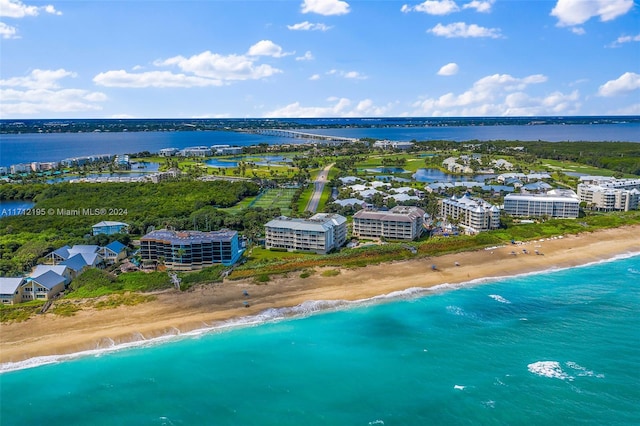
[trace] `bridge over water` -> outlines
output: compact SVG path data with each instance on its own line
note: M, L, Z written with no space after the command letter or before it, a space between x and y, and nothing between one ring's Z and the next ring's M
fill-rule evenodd
M288 138L305 139L329 142L356 142L360 139L354 138L316 134L297 131L281 129L251 129L250 133L260 134L270 136L284 137Z

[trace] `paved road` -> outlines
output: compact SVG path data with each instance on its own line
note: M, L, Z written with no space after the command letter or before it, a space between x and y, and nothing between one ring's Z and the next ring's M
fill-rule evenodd
M332 163L327 166L319 173L314 182L314 192L307 205L305 211L309 211L315 213L318 207L321 195L326 184L329 171L334 164Z

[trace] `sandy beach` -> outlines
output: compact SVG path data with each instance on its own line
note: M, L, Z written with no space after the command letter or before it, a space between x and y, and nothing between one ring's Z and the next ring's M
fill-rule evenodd
M262 285L251 281L233 281L197 287L181 294L174 290L156 294L156 300L131 307L120 306L114 309L98 310L94 308L85 308L69 318L49 313L37 316L24 322L0 325L0 363L17 362L39 356L69 354L167 335L214 327L223 321L256 315L270 308L294 307L307 301L336 300L356 301L417 287L426 288L444 284L456 284L484 278L508 276L557 268L571 267L595 262L630 253L640 253L640 226L633 226L529 242L484 250L342 270L338 276L325 277L319 271L307 278L299 278L299 272L276 278ZM437 265L437 270L432 270L432 265Z

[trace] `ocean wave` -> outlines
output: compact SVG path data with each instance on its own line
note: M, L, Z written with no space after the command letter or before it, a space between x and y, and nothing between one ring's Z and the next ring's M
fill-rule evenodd
M555 361L539 361L528 365L528 370L532 373L544 377L551 378L555 378L563 380L567 380L572 381L574 378L563 371L563 370L559 362Z
M494 294L490 294L489 297L501 303L507 304L511 304L511 302L503 297L499 295Z
M183 338L193 338L212 333L226 331L233 329L261 325L267 323L294 318L304 317L318 313L374 304L385 301L415 299L426 294L441 291L455 290L487 282L496 282L517 277L541 274L574 267L552 268L545 270L500 277L488 277L471 280L456 284L445 283L430 287L414 287L404 290L353 301L341 300L317 300L307 301L294 307L276 308L271 308L254 315L210 324L204 323L200 328L185 332L175 328L169 329L162 335L151 338L146 338L140 333L131 334L129 341L119 342L106 338L96 343L96 348L69 354L32 357L26 360L0 364L0 374L7 372L37 367L44 365L57 363L90 356L100 356L107 353L142 347L148 347ZM640 253L633 252L579 266L587 266L597 264L607 263L640 255ZM450 305L447 309L451 314L472 317L461 308Z
M604 378L604 374L597 374L574 362L570 361L565 363L566 366L578 372L576 376L583 377L589 377Z
M627 271L632 274L636 275L640 275L640 270L639 270L632 268L628 268Z
M444 286L452 286L449 288L459 288L472 286L477 284L481 284L489 282L501 282L515 278L520 278L539 275L567 270L604 264L640 256L640 252L626 252L614 256L610 258L595 261L573 266L561 267L554 266L547 268L528 272L509 275L484 277L466 281L458 284L444 284Z

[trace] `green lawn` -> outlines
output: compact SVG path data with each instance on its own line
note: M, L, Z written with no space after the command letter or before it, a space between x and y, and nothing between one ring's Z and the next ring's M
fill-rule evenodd
M608 176L612 176L618 172L616 172L611 170L599 168L591 166L568 161L563 161L548 159L541 159L540 161L543 167L548 168L554 171L583 173L589 175ZM628 174L624 177L637 178L637 176Z
M291 215L291 200L296 191L296 188L276 188L266 190L263 194L256 199L251 207L263 207L261 208L279 207L283 215Z

